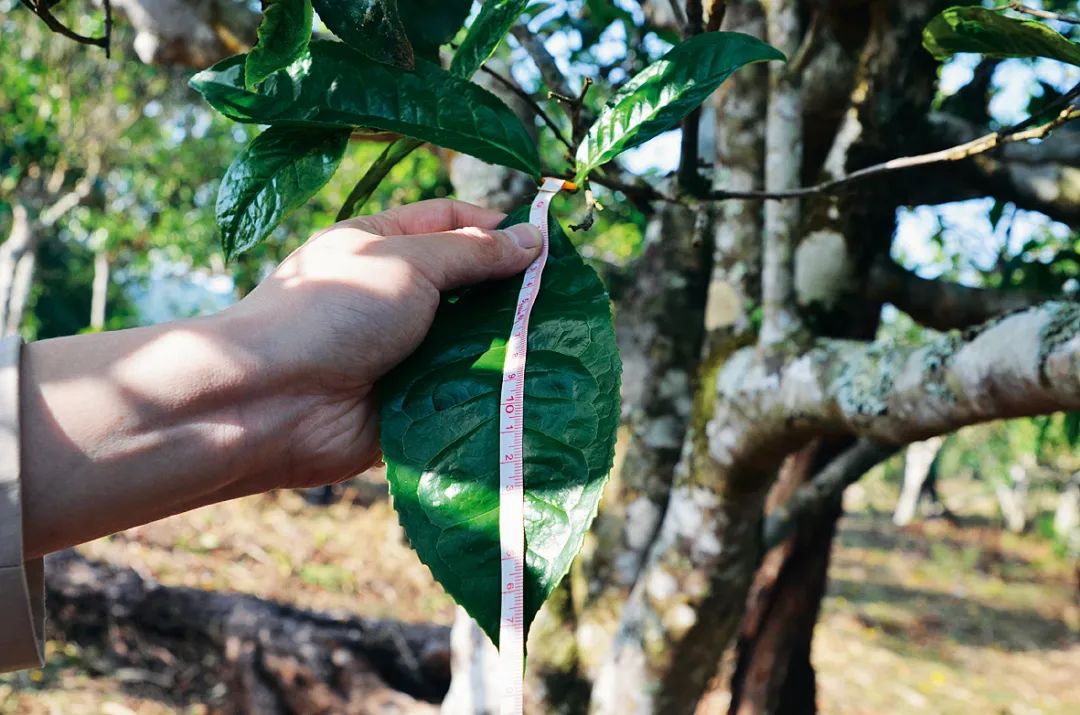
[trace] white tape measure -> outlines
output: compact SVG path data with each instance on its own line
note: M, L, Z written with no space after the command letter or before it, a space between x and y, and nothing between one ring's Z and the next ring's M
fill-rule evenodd
M519 715L523 712L525 560L523 436L524 428L524 386L529 318L540 289L542 273L549 251L548 208L551 200L562 188L575 188L561 179L545 178L531 206L529 222L539 229L543 240L541 253L526 270L519 293L504 362L499 412L500 537L501 557L501 609L499 642L502 695L500 701L500 715Z

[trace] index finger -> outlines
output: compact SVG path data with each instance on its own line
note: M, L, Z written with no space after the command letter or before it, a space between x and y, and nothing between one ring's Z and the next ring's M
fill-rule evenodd
M337 225L351 227L384 236L408 235L438 233L466 227L494 228L505 218L505 214L458 200L448 199L432 199L390 209L378 214L350 219Z

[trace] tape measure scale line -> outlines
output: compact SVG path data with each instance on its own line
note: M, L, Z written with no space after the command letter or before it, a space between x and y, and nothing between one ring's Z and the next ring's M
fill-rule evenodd
M501 578L499 652L501 682L500 715L521 715L523 710L524 640L524 574L525 562L523 428L524 412L524 385L529 317L540 289L542 274L549 252L548 208L553 197L564 188L577 188L561 179L545 178L531 206L529 221L540 230L542 237L542 252L526 270L518 297L504 362L499 410L499 442Z

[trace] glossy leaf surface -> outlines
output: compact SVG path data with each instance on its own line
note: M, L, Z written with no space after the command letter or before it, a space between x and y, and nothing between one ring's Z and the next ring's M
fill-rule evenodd
M313 15L311 0L267 0L264 4L263 19L258 29L256 44L247 55L245 62L245 79L250 90L272 73L288 66L303 54L311 38Z
M472 0L399 0L399 9L405 32L417 54L430 59L436 59L439 47L451 41L457 33L462 28L472 6Z
M382 382L381 443L395 508L414 548L441 584L471 614L494 641L498 638L500 596L498 408L504 353L522 277L471 288L455 300L443 299L432 329L421 348ZM526 626L569 568L594 517L612 460L619 409L620 362L615 342L609 299L595 272L584 264L555 220L551 221L551 254L530 323L524 409L524 446L526 493ZM515 212L507 223L524 222L528 210Z
M1028 57L1044 57L1080 66L1080 44L1072 42L1042 22L1014 18L995 10L966 6L946 9L929 23L923 32L923 45L938 59L945 59L956 53L971 52L997 58Z
M771 60L785 60L782 53L758 39L741 33L711 32L695 36L676 46L662 58L645 69L633 78L607 102L577 151L577 181L582 181L591 171L616 157L620 153L641 144L670 129L709 97L716 88L736 70L748 64Z
M192 77L191 84L216 110L237 121L249 123L365 127L394 132L468 154L488 162L518 169L538 177L541 169L536 147L521 121L509 107L491 93L424 60L418 60L414 71L404 71L368 60L341 43L323 40L312 40L307 56L264 80L257 93L245 89L243 56L231 57Z
M398 0L313 0L314 7L320 18L332 32L344 42L374 61L403 68L412 68L414 64L414 52L399 13Z
M513 24L521 15L529 3L528 0L489 0L482 4L479 13L470 26L466 35L454 55L451 64L451 72L460 77L469 78L488 60Z
M252 247L264 238L293 210L299 207L325 185L335 172L347 147L350 130L338 128L270 127L251 142L233 161L222 180L217 197L216 214L222 237L223 249L227 259Z

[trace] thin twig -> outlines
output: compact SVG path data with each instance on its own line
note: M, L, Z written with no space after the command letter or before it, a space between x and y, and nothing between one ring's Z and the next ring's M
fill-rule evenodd
M112 16L111 5L108 0L104 1L105 21L105 34L100 37L86 36L74 31L65 25L52 14L46 0L21 0L22 4L30 10L42 20L50 30L79 43L103 48L108 58L110 51Z
M575 146L566 138L561 129L532 96L515 82L484 65L480 69L500 83L524 101L535 114L542 119L555 135L557 139L572 152Z
M713 200L742 199L777 200L800 198L834 191L860 179L905 169L939 163L960 161L992 150L1008 144L1044 138L1054 130L1067 122L1080 118L1080 109L1070 107L1063 110L1051 121L1039 126L1021 131L1005 130L992 133L963 144L939 151L920 155L899 158L858 170L840 178L812 186L777 192L716 190L709 193L706 198Z
M680 160L677 174L679 182L683 189L690 193L697 193L704 190L704 183L701 179L699 172L700 128L702 113L701 108L697 107L681 122L681 131ZM704 9L701 0L686 0L686 23L684 27L685 37L691 37L700 34L704 31Z
M1080 25L1080 18L1075 17L1055 12L1029 7L1015 0L1008 5L1011 9L1017 12L1048 20L1072 24Z

